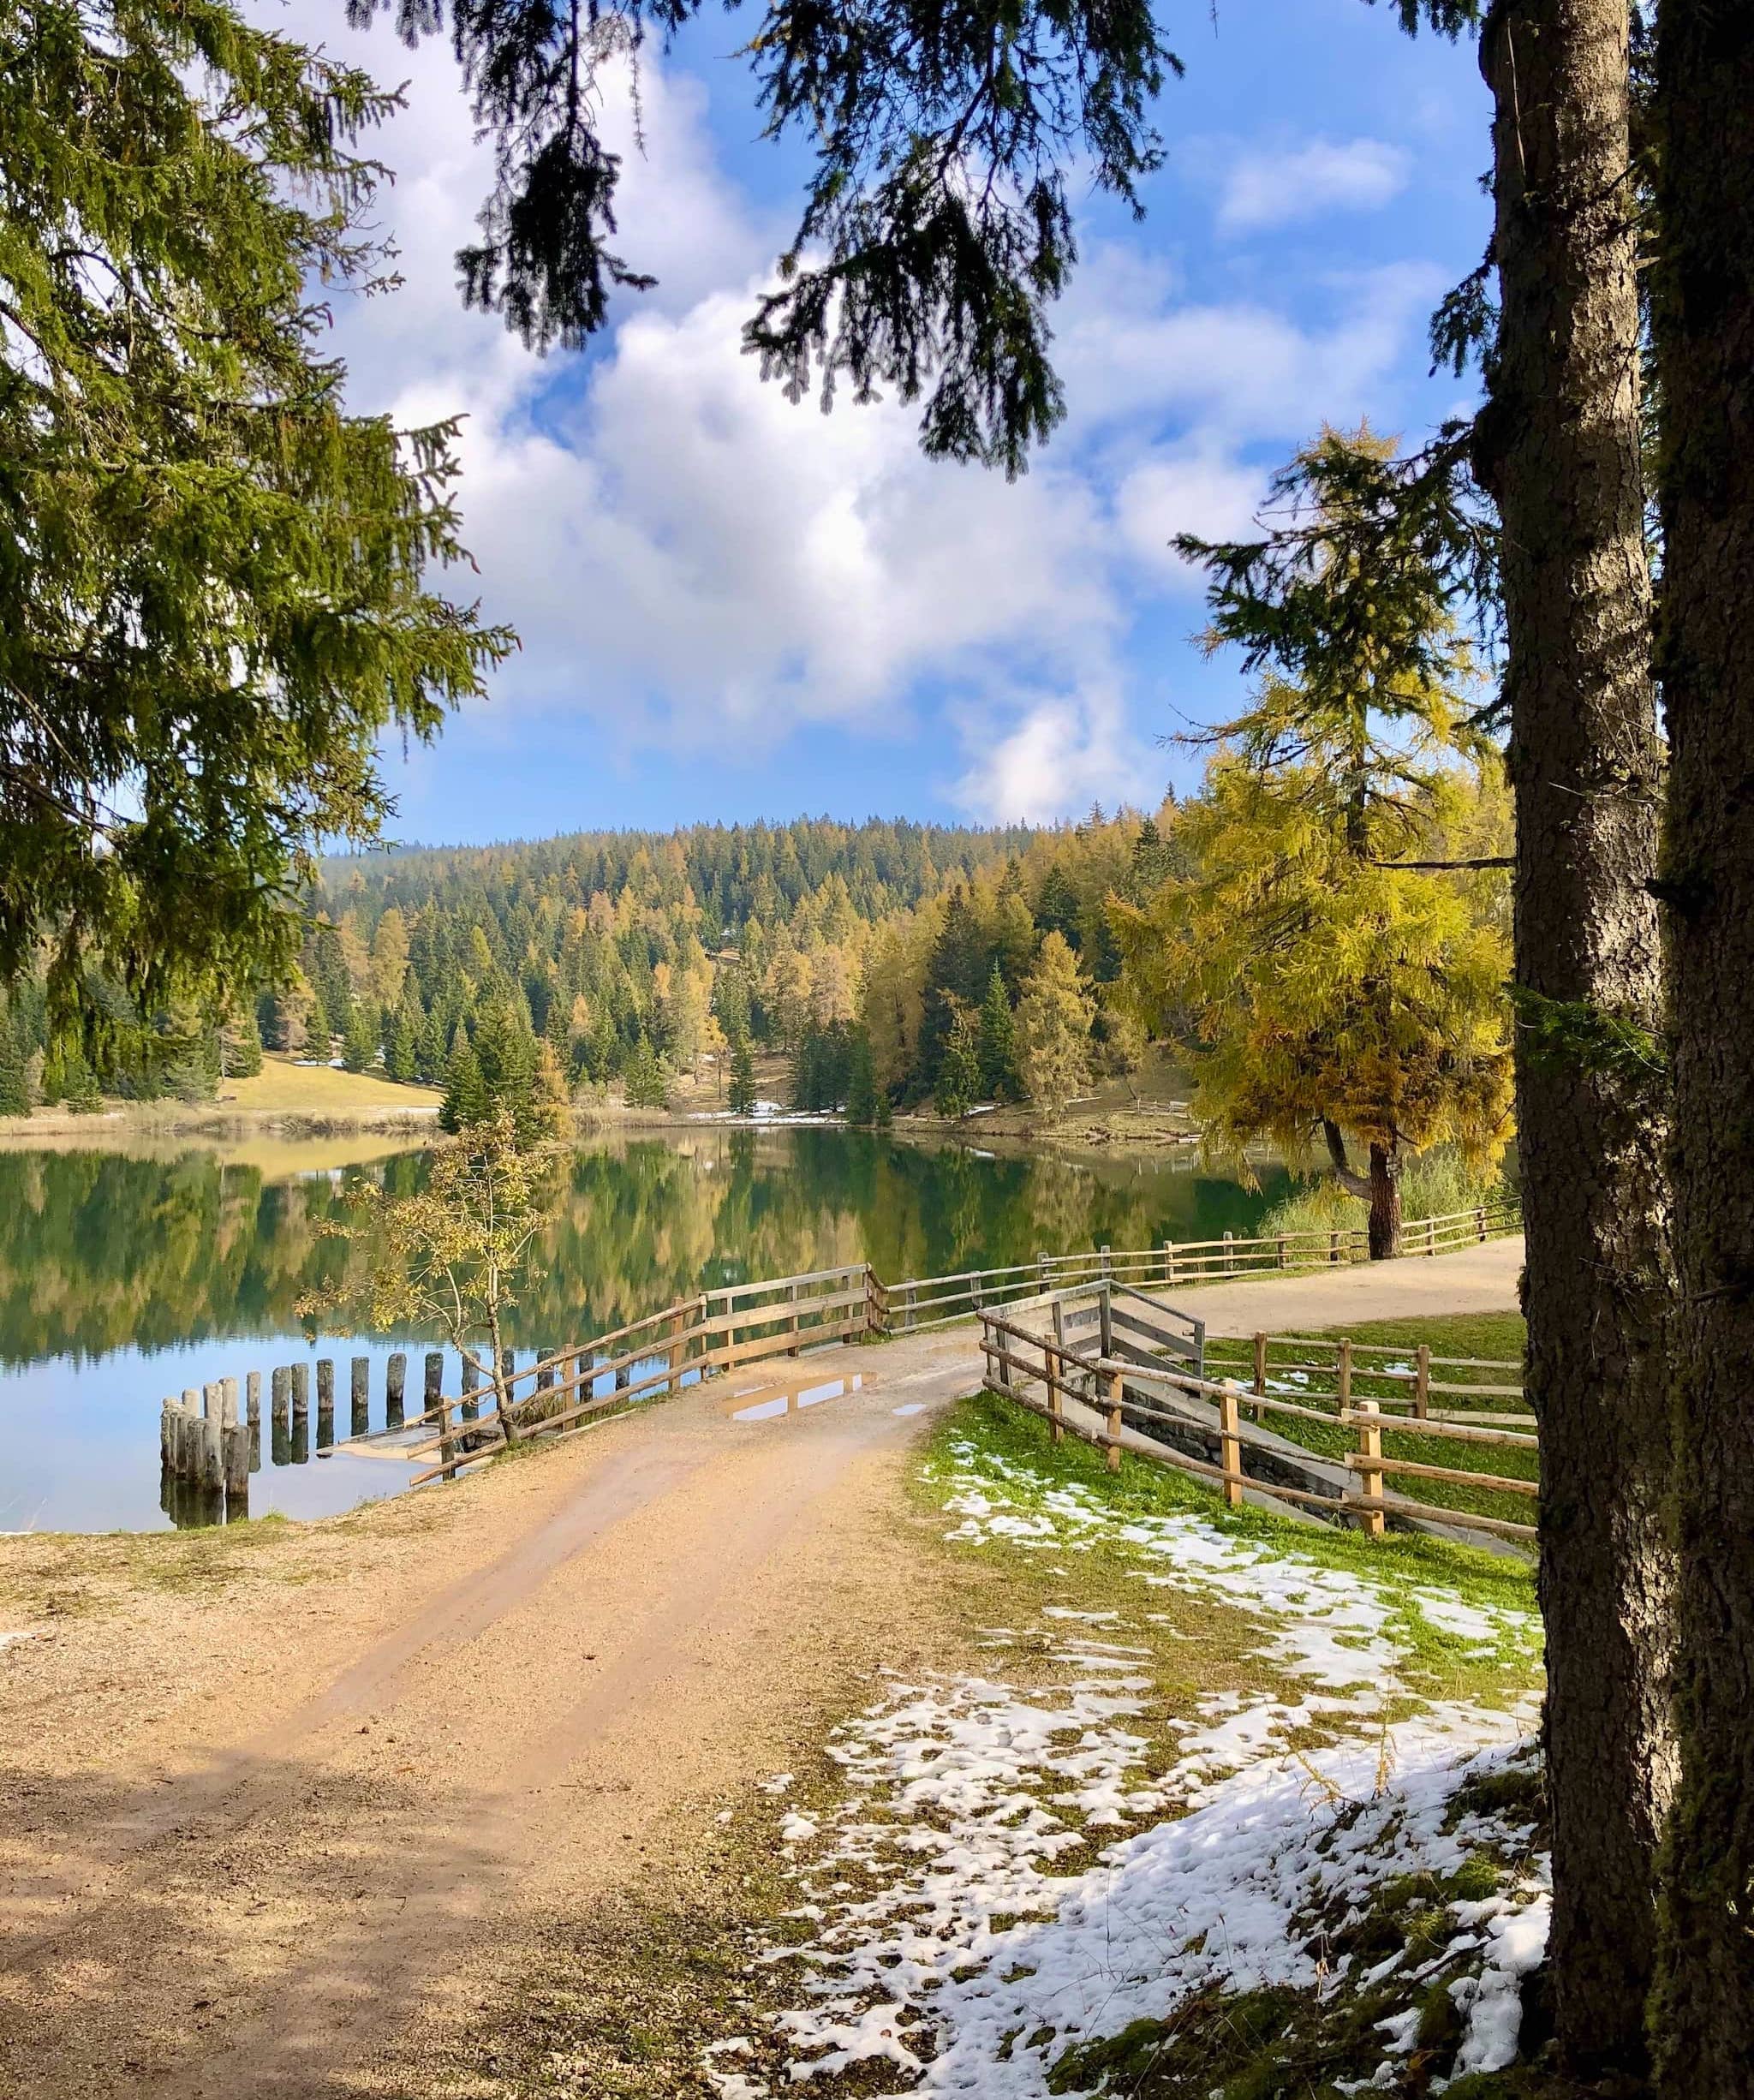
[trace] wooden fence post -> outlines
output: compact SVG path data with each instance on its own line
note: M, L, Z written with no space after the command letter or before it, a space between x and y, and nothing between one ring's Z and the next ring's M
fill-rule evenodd
M1100 1354L1106 1358L1113 1354L1113 1331L1112 1286L1105 1282L1101 1289L1099 1318Z
M1220 1464L1224 1477L1223 1489L1226 1506L1233 1508L1243 1506L1242 1449L1238 1435L1238 1398L1234 1381L1224 1381L1219 1396Z
M916 1280L910 1277L903 1285L905 1295L904 1317L904 1327L905 1332L912 1332L916 1324Z
M253 1427L259 1426L261 1419L262 1382L260 1371L253 1370L246 1375L246 1401L248 1423Z
M1435 1254L1435 1219L1429 1216L1425 1221L1425 1253L1429 1256Z
M1107 1447L1106 1453L1107 1468L1111 1472L1119 1471L1120 1464L1120 1440L1122 1427L1123 1378L1119 1372L1107 1374Z
M216 1496L224 1493L224 1474L222 1423L216 1411L205 1416L200 1424L201 1436L200 1485L209 1495Z
M392 1417L397 1424L403 1421L406 1387L407 1352L398 1351L391 1353L386 1364L386 1421Z
M1230 1230L1226 1230L1223 1234L1224 1256L1224 1270L1226 1274L1235 1274L1235 1265L1233 1251L1233 1235Z
M355 1438L365 1436L369 1432L369 1379L370 1360L368 1357L354 1356L349 1363L350 1435Z
M1342 1412L1351 1405L1352 1357L1353 1345L1350 1337L1344 1337L1337 1344L1337 1405Z
M1488 1238L1487 1214L1484 1206L1476 1208L1475 1218L1477 1238L1483 1243Z
M1257 1332L1253 1338L1253 1391L1257 1399L1264 1398L1267 1391L1268 1338L1265 1333ZM1262 1411L1258 1406L1252 1411L1257 1423L1262 1417Z
M451 1403L440 1395L438 1404L441 1466L443 1470L442 1477L446 1483L454 1482L456 1476L456 1446L451 1416Z
M668 1379L665 1390L668 1396L673 1397L682 1387L683 1370L686 1345L683 1337L686 1326L686 1315L679 1311L672 1314L670 1322L671 1340L668 1351Z
M1330 1264L1339 1264L1340 1258L1339 1246L1340 1236L1339 1230L1335 1229L1329 1232L1329 1253L1328 1256Z
M1046 1250L1038 1250L1037 1259L1038 1278L1041 1294L1045 1295L1052 1289L1052 1282L1049 1256Z
M248 1515L250 1437L248 1425L234 1421L222 1425L222 1468L228 1506L228 1518Z
M1369 1461L1381 1459L1381 1432L1379 1421L1361 1419L1357 1426L1357 1455L1361 1462L1358 1469L1362 1497L1368 1501L1381 1502L1384 1476L1379 1467L1373 1467ZM1385 1534L1385 1515L1380 1507L1360 1511L1362 1530L1369 1536L1381 1537ZM1375 1399L1359 1401L1357 1411L1361 1417L1375 1417L1380 1411Z
M1280 1233L1276 1236L1276 1267L1283 1271L1287 1266L1287 1241L1286 1234Z
M786 1351L789 1357L796 1358L801 1354L799 1314L798 1310L799 1286L794 1282L789 1288L787 1295L790 1309L788 1331L793 1339Z
M290 1366L290 1397L291 1419L295 1424L308 1419L310 1390L309 1366L307 1363L298 1363Z
M1109 1244L1105 1243L1101 1246L1101 1274L1106 1283L1113 1274L1112 1250Z
M1165 1241L1165 1280L1167 1286L1174 1287L1178 1281L1178 1260L1176 1243L1172 1239Z
M323 1450L331 1448L334 1442L335 1382L335 1367L333 1359L319 1359L317 1365L317 1449Z
M1416 1353L1416 1375L1413 1411L1416 1418L1423 1419L1428 1417L1430 1377L1430 1347L1429 1344L1420 1344Z
M1056 1445L1062 1443L1064 1435L1061 1381L1064 1369L1064 1360L1056 1350L1053 1356L1053 1369L1049 1375L1047 1397L1050 1418L1051 1441Z

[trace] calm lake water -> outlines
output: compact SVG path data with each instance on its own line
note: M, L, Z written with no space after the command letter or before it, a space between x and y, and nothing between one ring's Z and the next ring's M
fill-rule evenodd
M397 1347L409 1351L409 1405L418 1408L425 1335L351 1337L346 1323L301 1320L300 1302L339 1292L362 1253L320 1232L325 1221L343 1215L343 1182L363 1172L399 1190L417 1186L425 1162L415 1152L354 1169L299 1167L297 1148L283 1147L271 1169L193 1148L169 1160L102 1152L0 1152L0 1529L158 1529L189 1514L161 1508L158 1447L160 1399L193 1385L295 1362L335 1357L339 1435L349 1432L349 1357L371 1356L371 1426L384 1423L385 1360ZM1286 1183L1282 1170L1263 1168L1257 1191L1202 1172L1190 1154L1115 1161L922 1145L841 1130L796 1128L606 1144L576 1154L558 1221L510 1327L519 1348L550 1350L604 1332L703 1288L865 1260L892 1281L1109 1244L1119 1249L1247 1232ZM249 1513L326 1514L404 1487L409 1469L382 1460L315 1453L315 1400L306 1447L277 1448L265 1422ZM446 1357L446 1391L456 1391L457 1362Z

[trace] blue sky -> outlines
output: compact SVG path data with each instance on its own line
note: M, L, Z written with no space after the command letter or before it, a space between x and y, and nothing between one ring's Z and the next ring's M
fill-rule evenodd
M588 355L533 359L493 319L461 311L451 261L488 180L443 43L409 54L385 29L349 33L336 0L296 0L273 18L409 89L381 150L399 175L380 214L401 247L404 289L339 317L355 403L415 420L466 412L462 505L486 614L517 627L523 648L432 749L385 753L402 838L479 840L589 827L816 814L1047 820L1190 784L1198 762L1160 739L1222 714L1238 695L1235 666L1199 656L1200 582L1167 552L1172 533L1244 531L1271 469L1325 420L1418 434L1467 402L1465 385L1429 374L1425 325L1437 296L1477 261L1486 236L1487 103L1471 47L1403 37L1386 8L1344 0L1199 0L1166 10L1166 33L1188 66L1160 107L1170 161L1148 188L1142 225L1093 197L1080 218L1084 262L1056 325L1071 416L1023 481L921 460L904 409L791 406L738 351L738 328L792 224L799 160L761 142L744 69L731 56L745 18L712 13L641 71L645 154L632 147L624 80L608 83L603 120L627 149L619 248L660 285L621 301L614 326Z

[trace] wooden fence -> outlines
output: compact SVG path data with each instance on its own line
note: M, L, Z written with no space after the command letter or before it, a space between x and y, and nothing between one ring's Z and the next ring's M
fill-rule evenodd
M667 1395L694 1379L826 1343L920 1333L1026 1300L1070 1299L1100 1288L1102 1311L1077 1306L1059 1317L1098 1321L1100 1348L1148 1364L1165 1351L1199 1372L1205 1333L1164 1327L1162 1305L1145 1290L1221 1277L1314 1268L1369 1258L1363 1231L1338 1231L1163 1244L1149 1249L1038 1256L1034 1262L886 1284L868 1265L854 1264L704 1292L591 1340L546 1353L519 1369L508 1353L486 1386L466 1372L461 1393L443 1395L433 1375L437 1355L428 1355L424 1409L407 1423L431 1433L409 1448L414 1459L433 1460L415 1479L449 1478L505 1447L504 1410L511 1409L517 1434L547 1437L582 1428L606 1411ZM1520 1229L1515 1206L1496 1203L1408 1224L1405 1244L1413 1254L1436 1253ZM399 1403L391 1426L403 1425Z
M888 1333L907 1333L946 1324L987 1309L1073 1286L1110 1282L1173 1288L1181 1284L1274 1272L1302 1271L1369 1261L1368 1232L1359 1226L1250 1237L1226 1233L1218 1238L1191 1242L1166 1241L1146 1250L1116 1250L1105 1246L1090 1252L1065 1255L1038 1254L1033 1262L881 1286ZM1403 1229L1403 1257L1433 1256L1521 1230L1520 1211L1514 1202L1500 1202L1410 1222Z
M446 1477L505 1448L505 1409L517 1435L546 1437L577 1430L606 1411L673 1393L691 1380L717 1375L750 1362L802 1352L804 1348L864 1337L880 1328L879 1285L866 1264L707 1291L583 1345L553 1353L520 1370L502 1366L494 1390L495 1411L473 1424L462 1417L462 1399L443 1398L421 1418L434 1433L409 1455L438 1459L410 1484Z
M1432 1357L1423 1349L1411 1367L1399 1363L1408 1351L1363 1351L1346 1339L1320 1343L1258 1334L1249 1345L1257 1369L1251 1383L1208 1376L1177 1361L1142 1362L1136 1354L1079 1347L1071 1335L1089 1321L1067 1312L1066 1295L1036 1306L1041 1328L988 1311L981 1316L987 1389L1047 1418L1056 1443L1068 1432L1103 1450L1114 1470L1123 1449L1218 1484L1231 1506L1262 1495L1381 1536L1389 1520L1530 1540L1535 1527L1469 1505L1485 1496L1537 1497L1537 1480L1384 1451L1385 1433L1472 1451L1492 1447L1538 1457L1538 1435L1504 1426L1501 1416L1466 1417L1460 1409L1433 1410L1429 1400L1460 1392L1495 1398L1518 1387L1431 1378L1431 1371L1469 1368L1502 1372L1518 1368L1488 1360ZM1332 1374L1333 1388L1289 1398L1272 1371L1270 1344L1304 1351L1310 1369ZM1402 1478L1447 1489L1468 1500L1424 1501L1389 1488ZM1388 1399L1358 1393L1357 1384L1389 1386ZM1324 1434L1312 1445L1295 1434L1314 1425ZM1396 1356L1390 1365L1361 1363L1361 1357ZM1272 1433L1268 1418L1290 1425L1292 1435Z

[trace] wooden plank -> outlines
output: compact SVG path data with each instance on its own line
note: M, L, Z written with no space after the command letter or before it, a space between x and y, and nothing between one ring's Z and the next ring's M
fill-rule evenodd
M1357 1422L1358 1450L1356 1455L1363 1494L1359 1500L1367 1505L1381 1500L1381 1432L1378 1411L1368 1402L1357 1410ZM1361 1521L1368 1536L1381 1536L1385 1520L1379 1509L1368 1508ZM1343 1391L1350 1382L1350 1360L1344 1352L1341 1360Z
M709 1299L731 1301L760 1293L783 1292L812 1284L836 1281L862 1276L864 1265L854 1263L780 1278L717 1288L704 1294ZM757 1309L743 1307L734 1309L747 1311Z
M1125 1309L1116 1307L1111 1312L1111 1323L1116 1329L1159 1343L1165 1348L1184 1356L1191 1355L1194 1350L1191 1336L1178 1333L1166 1327L1155 1324Z
M1342 1505L1347 1509L1375 1509L1383 1514L1435 1522L1449 1530L1482 1530L1502 1536L1534 1539L1537 1535L1535 1526L1509 1520L1486 1517L1473 1512L1395 1498L1379 1500L1374 1506L1360 1497Z
M1441 1437L1455 1441L1510 1446L1539 1450L1539 1436L1506 1430L1486 1429L1429 1419L1412 1429L1404 1419L1393 1422L1390 1426L1403 1433ZM1343 1411L1338 1419L1356 1425L1359 1417L1357 1410Z
M1490 1490L1538 1497L1539 1483L1524 1479L1471 1472L1463 1469L1438 1466L1415 1461L1380 1456L1367 1468L1357 1453L1345 1453L1342 1461L1350 1470L1362 1472L1397 1473L1420 1478L1437 1480Z

